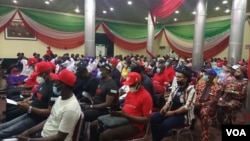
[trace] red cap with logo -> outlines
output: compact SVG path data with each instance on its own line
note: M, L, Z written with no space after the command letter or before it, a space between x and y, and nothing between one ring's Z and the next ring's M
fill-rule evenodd
M35 72L36 74L37 75L44 72L49 71L50 71L52 70L51 65L47 62L43 62L45 61L36 63L35 68L34 74Z
M39 63L38 62L37 58L33 57L28 59L27 65L30 66L33 64Z
M136 83L141 82L141 75L139 73L135 72L130 72L127 77L126 81L123 82L124 85L131 85Z
M59 74L57 74L50 75L53 79L58 80L69 86L73 87L76 82L76 77L74 73L66 69L62 70Z
M115 58L111 58L109 61L110 63L116 66L118 64L118 60Z

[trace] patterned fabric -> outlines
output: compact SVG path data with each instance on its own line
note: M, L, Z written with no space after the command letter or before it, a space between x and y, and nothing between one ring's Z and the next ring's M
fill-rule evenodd
M216 115L216 106L218 98L221 94L221 86L215 83L214 83L211 85L206 85L206 82L203 81L199 83L196 86L197 97L196 102L197 105L202 105L199 107L195 107L195 112L197 109L197 112L196 113L201 122L201 141L209 141L209 137L210 133L209 132L209 128L212 118L214 118Z
M192 120L195 118L194 113L194 107L196 99L196 92L193 85L190 85L185 91L185 93L180 96L180 102L183 103L185 109L189 111L188 112L185 116L185 124L191 125ZM174 88L173 92L171 92L168 98L167 104L168 103L169 105L172 101L174 97L177 93L176 93L179 88L177 87L175 88Z
M239 80L233 79L227 83L225 87L223 98L223 103L225 104L221 106L219 105L217 109L217 115L218 121L222 124L233 124L231 123L235 120L237 111L238 111L243 108L244 108L246 100L247 90L247 81L243 80Z

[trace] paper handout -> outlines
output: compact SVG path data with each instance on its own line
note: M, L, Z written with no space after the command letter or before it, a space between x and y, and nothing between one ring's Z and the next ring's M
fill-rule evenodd
M17 105L17 102L13 100L6 98L6 100L8 104Z

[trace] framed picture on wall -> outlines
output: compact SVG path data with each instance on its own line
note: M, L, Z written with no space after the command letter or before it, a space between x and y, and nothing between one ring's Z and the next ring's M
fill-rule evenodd
M21 21L23 20L18 20L14 19L16 20L11 21L9 25L5 28L5 39L10 40L37 40L36 36L32 34L33 33L29 31L27 27L25 27L25 24Z

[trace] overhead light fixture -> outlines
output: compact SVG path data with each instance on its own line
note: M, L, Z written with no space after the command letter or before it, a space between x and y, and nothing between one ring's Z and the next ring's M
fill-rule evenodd
M145 20L148 20L148 17L145 17Z
M49 1L45 1L45 4L49 5L51 3Z
M196 11L193 11L192 14L195 15L196 13Z
M222 3L223 4L227 4L229 2L227 0L223 0Z
M74 11L77 13L80 13L80 10L78 5Z
M217 11L220 10L220 7L215 7L216 12Z
M226 9L225 12L225 13L229 13L230 11L230 9Z
M110 7L110 11L114 11L114 8L112 7Z
M108 12L105 10L103 10L102 13L105 14Z
M13 0L13 4L14 2L15 4L19 2L17 0Z
M158 24L161 22L157 21L155 22Z
M48 0L52 2L54 0Z
M176 18L174 18L174 21L178 21L178 19Z
M128 5L132 5L132 1L130 0L126 3L128 3Z
M175 11L176 14L180 14L179 13L178 9L177 11Z

